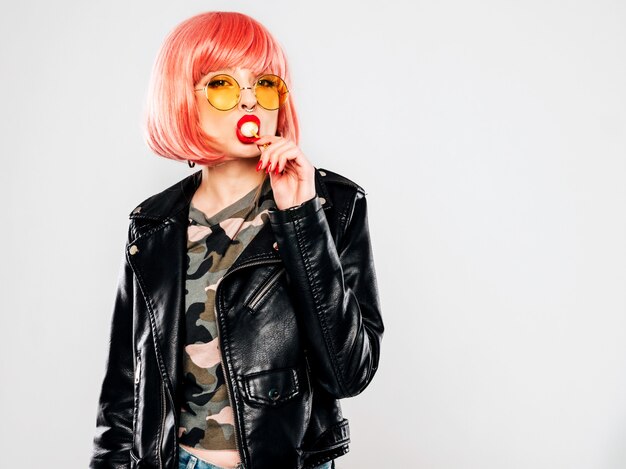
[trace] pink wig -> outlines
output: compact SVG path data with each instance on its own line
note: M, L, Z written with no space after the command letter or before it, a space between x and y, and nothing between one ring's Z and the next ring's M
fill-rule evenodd
M264 26L249 16L234 12L206 12L192 17L179 24L166 38L155 61L148 90L144 115L143 132L147 144L158 155L180 161L187 160L210 166L228 160L226 156L215 151L213 139L200 128L194 85L210 71L225 68L247 68L258 74L266 72L282 76L290 89L290 78L285 55L279 44ZM290 92L288 100L279 110L277 134L298 143L299 137L299 124Z

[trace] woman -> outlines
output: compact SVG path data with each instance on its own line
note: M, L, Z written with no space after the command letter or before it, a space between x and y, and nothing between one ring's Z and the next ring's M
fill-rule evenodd
M185 20L167 36L154 67L146 109L146 140L158 155L201 166L200 170L141 203L131 212L127 243L112 317L109 354L99 402L91 468L116 467L290 469L329 468L349 449L349 421L342 416L339 399L357 395L371 382L378 366L383 327L368 228L365 192L359 185L332 171L315 168L298 148L298 120L288 87L289 75L283 50L269 32L254 19L240 13L210 12Z

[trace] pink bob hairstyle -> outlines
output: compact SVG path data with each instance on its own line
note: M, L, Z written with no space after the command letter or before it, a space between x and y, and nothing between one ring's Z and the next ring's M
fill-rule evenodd
M165 39L154 63L144 108L143 129L144 138L149 147L158 155L180 161L190 161L209 166L231 159L226 155L218 153L213 145L215 141L201 129L194 87L202 77L211 71L226 68L248 68L256 74L266 72L281 76L290 89L290 78L285 55L280 45L265 27L249 16L235 12L206 12L187 19L174 28ZM279 109L277 134L298 144L299 138L299 124L290 92L287 102Z

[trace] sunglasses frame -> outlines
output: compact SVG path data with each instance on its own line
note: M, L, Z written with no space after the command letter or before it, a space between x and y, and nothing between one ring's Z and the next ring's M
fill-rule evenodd
M281 104L281 98L289 93L289 90L284 80L280 76L273 74L262 74L255 78L253 87L241 87L238 81L231 75L224 73L219 73L209 79L203 88L194 89L194 91L204 91L205 97L211 106L220 111L228 111L233 109L240 103L242 94L241 91L245 89L249 89L253 91L257 104L263 108L270 111L277 110L285 104L287 100L285 97ZM213 104L208 97L208 86L214 78L220 76L230 77L239 88L239 93L237 102L230 108L226 109L220 109ZM256 94L256 87L259 80L264 77L274 77L281 81L286 91L279 95L279 107L271 109L264 107L259 101Z

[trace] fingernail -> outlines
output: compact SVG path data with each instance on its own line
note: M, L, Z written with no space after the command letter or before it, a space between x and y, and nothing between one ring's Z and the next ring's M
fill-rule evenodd
M275 174L278 174L279 172L279 166L277 166L275 170Z
M262 164L262 160L259 160L258 165L257 163L256 171L260 171L258 170L260 169Z
M268 173L268 175L271 169L271 163L269 164L268 165L266 169L266 173Z

